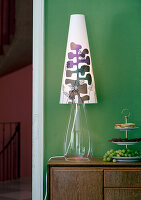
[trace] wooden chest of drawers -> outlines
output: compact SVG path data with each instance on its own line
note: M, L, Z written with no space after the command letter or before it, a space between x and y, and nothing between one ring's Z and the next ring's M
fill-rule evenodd
M141 200L141 162L131 163L118 163L103 162L101 158L95 158L88 162L68 162L63 158L54 158L49 161L47 166L48 176L48 200Z

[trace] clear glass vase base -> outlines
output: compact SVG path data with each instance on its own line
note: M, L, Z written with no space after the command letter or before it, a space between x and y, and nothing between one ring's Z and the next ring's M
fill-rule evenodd
M89 162L90 160L90 158L85 156L64 156L66 161L73 162Z

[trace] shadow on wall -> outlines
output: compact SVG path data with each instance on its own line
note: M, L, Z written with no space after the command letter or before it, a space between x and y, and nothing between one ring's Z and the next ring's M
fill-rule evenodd
M5 1L7 0L1 0L0 3L0 54L4 54L0 56L0 76L4 75L5 74L16 70L28 65L32 63L32 32L33 26L32 28L33 20L32 11L33 9L32 0L11 0ZM3 30L3 35L2 33Z

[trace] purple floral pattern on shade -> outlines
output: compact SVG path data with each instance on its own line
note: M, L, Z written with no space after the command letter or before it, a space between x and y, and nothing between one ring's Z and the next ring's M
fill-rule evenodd
M90 98L91 97L87 94L88 88L86 88L92 84L92 78L90 72L90 57L86 54L90 54L89 53L88 49L82 49L82 47L80 44L76 44L73 42L70 43L70 49L74 52L69 52L68 55L68 60L66 66L67 70L66 71L66 75L65 84L69 85L70 86L70 90L68 96L68 103L76 103L76 97L79 104L89 100ZM73 76L74 74L76 78L72 78Z

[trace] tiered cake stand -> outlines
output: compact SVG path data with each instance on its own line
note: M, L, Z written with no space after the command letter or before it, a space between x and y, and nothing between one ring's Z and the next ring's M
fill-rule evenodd
M118 160L116 161L125 162L136 162L141 160L141 157L114 157L112 158ZM112 141L112 143L114 143L118 145L122 145L126 146L126 149L128 149L128 145L134 145L140 142L141 141L137 142L139 141L135 142L136 141L132 142L116 142ZM127 140L128 138L128 131L131 131L136 129L139 127L135 127L131 128L114 128L121 131L125 131L125 134ZM130 111L129 113L128 109L123 109L121 114L124 115L125 121L125 123L128 123L128 118L130 115ZM125 113L127 114L124 114Z

